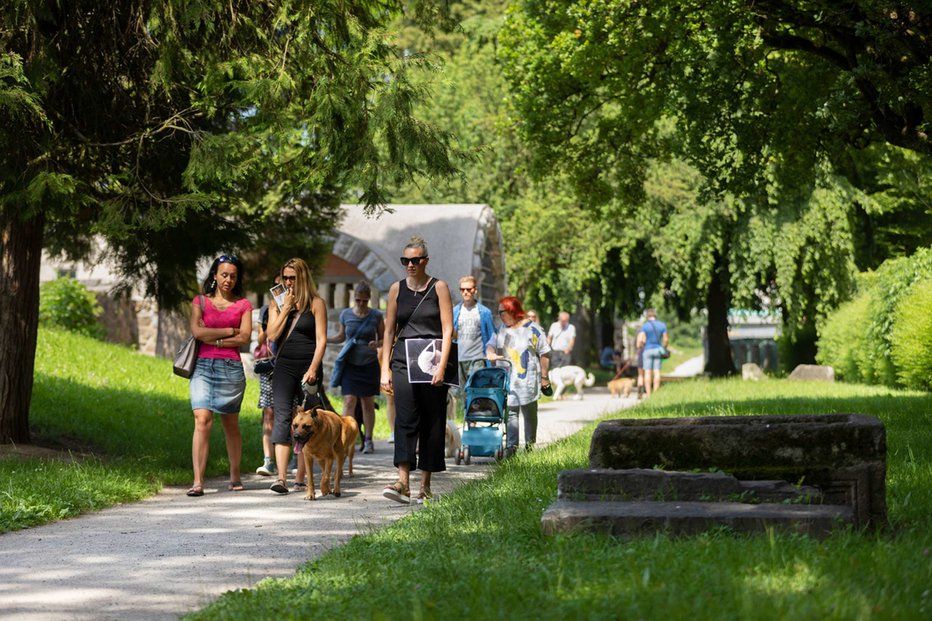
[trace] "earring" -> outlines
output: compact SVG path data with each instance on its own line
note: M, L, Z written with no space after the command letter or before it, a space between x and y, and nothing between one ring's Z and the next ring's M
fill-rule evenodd
M217 285L217 282L215 278L213 278L210 287L210 291L212 294L215 290Z

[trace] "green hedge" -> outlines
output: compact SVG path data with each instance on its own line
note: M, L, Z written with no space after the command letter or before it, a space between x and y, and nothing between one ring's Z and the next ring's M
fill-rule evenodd
M894 324L891 354L896 367L899 380L907 387L923 390L932 390L932 278L916 283L901 299L898 305Z
M59 327L74 332L100 339L104 337L104 330L98 319L103 311L94 294L78 281L69 277L61 277L40 286L39 315L40 324L46 327Z
M875 273L861 274L858 285L859 293L853 300L842 305L819 325L818 363L833 366L838 377L845 380L893 386L905 385L919 387L918 381L924 381L928 390L928 373L923 380L920 376L924 357L920 354L932 346L932 334L923 322L930 306L924 298L914 299L914 290L923 288L918 285L932 278L932 248L923 248L910 257L887 260ZM907 371L899 361L909 361L916 358ZM909 339L897 335L913 335ZM905 348L898 353L893 350Z

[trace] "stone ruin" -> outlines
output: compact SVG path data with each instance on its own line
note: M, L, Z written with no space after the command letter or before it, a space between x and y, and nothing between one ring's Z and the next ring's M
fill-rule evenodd
M603 421L593 433L589 454L590 468L560 472L557 499L542 516L543 533L599 532L624 537L663 531L672 534L696 534L721 526L737 532L763 532L769 529L824 537L839 527L878 528L886 524L885 482L886 464L885 427L876 417L857 414L786 416L736 416Z

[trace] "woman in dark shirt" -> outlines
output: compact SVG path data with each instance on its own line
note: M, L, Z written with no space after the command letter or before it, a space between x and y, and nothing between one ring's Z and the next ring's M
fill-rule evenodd
M270 317L267 332L268 339L276 343L278 351L272 380L274 420L271 440L274 445L277 470L277 479L270 489L279 494L287 494L287 467L291 452L291 423L296 399L303 396L302 383L314 385L320 381L322 361L326 344L327 310L324 301L318 294L308 266L302 259L294 258L285 263L281 271L281 279L287 289L281 309L277 309L275 304L270 305ZM304 480L304 460L299 459L296 483Z
M430 485L432 473L446 470L444 453L447 386L443 384L444 373L451 351L453 327L451 295L447 283L429 276L426 272L428 256L425 241L419 237L413 237L404 249L401 261L407 272L407 277L392 285L389 291L383 342L396 344L393 348L385 347L381 367L381 389L394 395L396 414L394 433L394 464L398 469L398 480L383 490L384 497L403 503L410 503L409 475L413 466L421 470L421 487L416 500L420 503L431 497ZM404 341L411 338L429 338L442 340L439 364L429 383L409 383Z

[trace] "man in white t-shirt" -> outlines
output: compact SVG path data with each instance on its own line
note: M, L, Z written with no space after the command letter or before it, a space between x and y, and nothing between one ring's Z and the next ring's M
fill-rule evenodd
M493 339L496 332L491 310L478 301L476 278L468 274L460 279L459 286L462 302L454 307L453 312L454 329L458 350L459 373L460 387L464 387L471 371L479 367L484 366L487 346Z
M571 363L571 354L575 343L576 335L575 327L569 323L570 316L568 312L559 312L558 321L553 323L548 330L548 339L551 349L551 360L550 367L551 369L568 365Z

